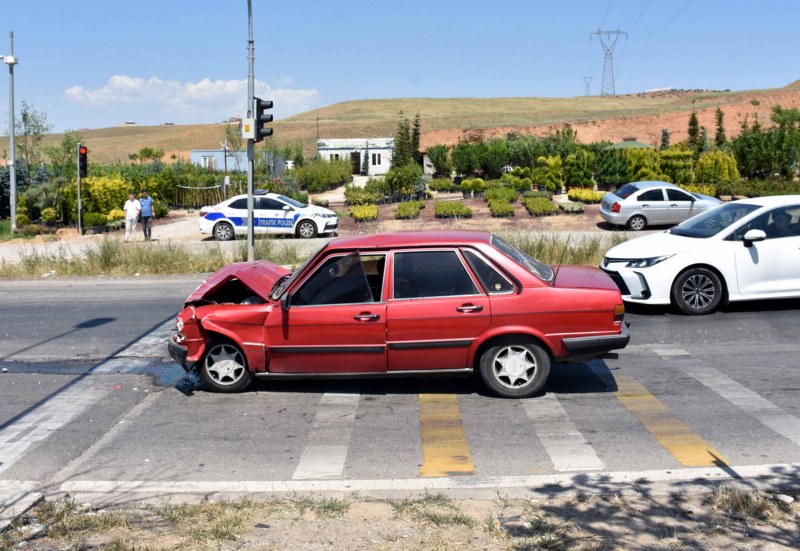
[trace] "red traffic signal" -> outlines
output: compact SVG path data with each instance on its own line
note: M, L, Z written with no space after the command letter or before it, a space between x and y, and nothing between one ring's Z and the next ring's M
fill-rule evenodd
M79 176L82 178L87 176L87 166L88 162L87 160L88 148L84 146L79 146L78 153L78 162Z

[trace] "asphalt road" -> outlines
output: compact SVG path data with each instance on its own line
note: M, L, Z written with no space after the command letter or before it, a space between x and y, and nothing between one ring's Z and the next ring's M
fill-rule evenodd
M0 297L0 376L0 501L28 490L67 491L76 496L150 497L168 495L226 495L241 492L356 492L378 495L435 490L470 496L480 492L528 495L639 489L687 490L730 478L767 486L797 485L800 480L800 359L797 342L800 301L764 302L733 306L710 316L689 318L662 308L636 308L628 313L632 335L631 346L613 356L585 364L555 366L544 395L528 400L494 399L473 379L427 379L258 383L241 395L207 393L168 358L165 345L176 311L201 278L3 281Z

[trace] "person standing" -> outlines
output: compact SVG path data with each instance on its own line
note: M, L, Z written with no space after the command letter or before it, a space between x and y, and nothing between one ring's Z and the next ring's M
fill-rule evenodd
M153 212L153 201L151 197L149 197L146 191L142 191L139 201L141 209L141 218L144 237L145 240L151 240L151 231Z
M141 204L135 197L135 193L129 193L128 199L124 205L123 209L125 213L125 232L124 241L128 242L135 230L141 211Z

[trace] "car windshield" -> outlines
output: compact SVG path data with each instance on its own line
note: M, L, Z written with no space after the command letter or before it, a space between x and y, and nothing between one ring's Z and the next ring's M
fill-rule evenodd
M506 255L542 280L549 282L553 279L553 271L551 267L535 258L519 250L498 236L493 234L491 238L491 244Z
M295 208L305 208L309 205L307 205L290 198L279 194L276 198L290 205Z
M626 184L614 193L619 197L624 199L640 190L636 185L632 184Z
M699 214L687 220L668 231L674 235L701 239L710 237L719 233L760 207L756 205L736 202L731 202Z
M292 273L288 274L277 280L272 289L269 296L273 300L277 300L289 286L305 269L313 259L317 257L320 252L328 245L326 244L319 248L312 254Z

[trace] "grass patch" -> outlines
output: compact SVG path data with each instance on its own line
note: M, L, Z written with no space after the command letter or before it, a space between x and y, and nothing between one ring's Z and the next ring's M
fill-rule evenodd
M754 519L766 522L781 521L785 520L791 516L790 508L782 503L773 500L766 495L753 491L746 491L737 489L729 485L722 485L713 491L709 498L710 502L714 509L726 515L739 520Z
M580 234L565 236L554 234L523 232L500 233L500 236L524 252L548 264L578 265L593 266L598 266L602 260L607 250L620 243L624 242L626 238L616 233L610 235Z
M427 494L420 498L394 501L390 503L396 514L402 517L408 517L419 522L428 523L438 526L454 526L459 525L471 527L475 524L474 520L460 511L454 501L449 497L443 494Z

